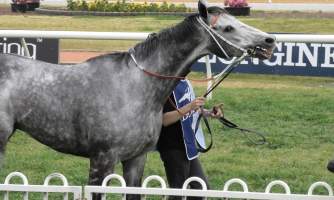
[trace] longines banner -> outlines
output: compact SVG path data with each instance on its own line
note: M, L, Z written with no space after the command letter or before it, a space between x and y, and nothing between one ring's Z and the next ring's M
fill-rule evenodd
M236 68L234 72L245 73L268 74L293 75L320 76L334 76L334 44L316 43L300 43L282 42L277 44L277 47L271 59L262 61L255 58L249 58L244 61L238 66ZM231 62L215 56L210 56L210 61L213 72L219 72ZM205 63L205 59L201 58L192 66L192 70L206 72Z
M31 58L34 59L45 61L51 63L58 63L59 61L59 40L57 39L25 39ZM24 50L21 44L20 39L21 38L0 38L0 53L8 53L20 55L24 55Z

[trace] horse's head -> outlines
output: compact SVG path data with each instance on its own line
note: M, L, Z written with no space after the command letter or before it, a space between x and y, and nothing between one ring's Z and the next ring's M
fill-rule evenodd
M223 58L237 56L241 56L244 51L247 51L251 55L258 58L263 59L267 59L271 57L273 50L276 46L274 37L255 28L249 26L241 22L234 17L230 15L222 8L216 6L208 7L204 1L200 0L198 6L200 17L198 21L205 30L205 33L211 36L209 47L209 51Z

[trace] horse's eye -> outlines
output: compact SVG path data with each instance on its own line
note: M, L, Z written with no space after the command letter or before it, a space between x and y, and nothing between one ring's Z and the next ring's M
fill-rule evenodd
M235 29L231 26L227 26L224 28L224 32L230 32L234 30Z

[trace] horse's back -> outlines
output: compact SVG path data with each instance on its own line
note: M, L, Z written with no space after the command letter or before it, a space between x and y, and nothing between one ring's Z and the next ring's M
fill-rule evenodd
M125 136L121 133L134 131L129 128L134 122L130 119L134 118L131 108L137 110L143 106L140 105L136 106L141 99L136 101L131 95L136 92L135 86L139 85L137 78L129 78L130 73L138 72L136 68L129 70L128 61L125 53L102 56L87 61L87 62L72 66L57 65L11 55L1 55L0 60L0 73L4 73L8 75L0 77L0 82L4 82L0 87L0 93L5 90L9 92L6 98L0 99L1 103L5 103L9 105L8 116L12 117L16 127L27 132L33 137L43 143L59 151L80 155L87 156L91 146L99 146L99 148L108 148L118 142L122 143ZM113 113L121 113L116 117L112 117ZM131 98L133 102L126 103ZM124 124L128 119L130 123Z

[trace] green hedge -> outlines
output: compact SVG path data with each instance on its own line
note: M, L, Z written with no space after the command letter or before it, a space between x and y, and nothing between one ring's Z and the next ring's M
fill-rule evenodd
M172 4L164 2L162 4L152 3L148 4L147 2L143 3L131 3L121 2L117 1L116 3L112 2L108 2L107 0L95 0L91 2L87 2L86 0L67 0L67 7L69 10L78 11L90 11L113 12L190 12L191 10L187 8L184 4Z

